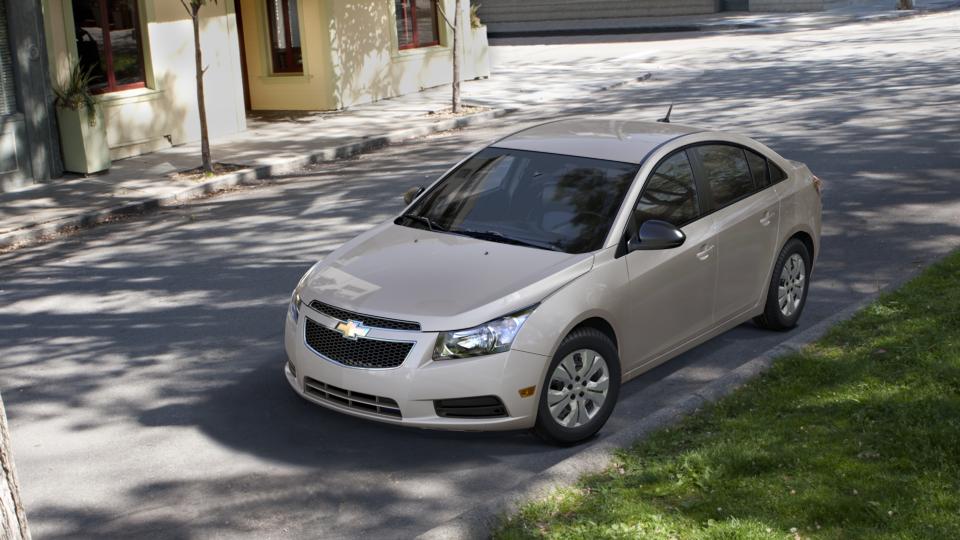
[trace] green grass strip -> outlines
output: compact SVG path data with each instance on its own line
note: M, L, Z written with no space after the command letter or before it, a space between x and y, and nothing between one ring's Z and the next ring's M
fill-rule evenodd
M580 484L524 507L495 533L495 538L611 538L782 539L787 538L960 539L960 256L959 252L932 267L900 289L881 298L801 352L780 358L769 371L710 407L618 453L612 468L581 480Z

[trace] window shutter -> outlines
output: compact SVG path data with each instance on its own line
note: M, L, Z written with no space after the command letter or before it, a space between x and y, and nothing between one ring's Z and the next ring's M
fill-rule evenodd
M0 0L0 116L8 115L16 112L16 106L13 71L13 60L10 49L8 37L5 0Z

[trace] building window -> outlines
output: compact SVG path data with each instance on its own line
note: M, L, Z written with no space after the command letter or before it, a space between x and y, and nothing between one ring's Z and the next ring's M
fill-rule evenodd
M437 0L395 0L398 42L399 49L407 49L439 45L438 17L437 8Z
M297 0L267 0L268 16L270 29L272 72L277 73L303 73L300 30Z
M73 0L73 11L77 50L80 66L84 69L90 69L93 76L91 91L102 93L144 87L145 81L142 45L138 7L138 0Z

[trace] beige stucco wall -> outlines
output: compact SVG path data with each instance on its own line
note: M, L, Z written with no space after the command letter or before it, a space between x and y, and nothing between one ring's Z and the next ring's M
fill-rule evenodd
M111 157L117 159L199 139L199 118L197 113L192 24L188 15L178 0L139 0L141 23L144 37L144 53L147 88L123 91L99 96L104 108ZM245 130L245 116L237 30L232 1L226 0L204 7L201 12L201 45L207 70L204 80L208 122L211 136L220 136ZM45 24L53 85L59 85L69 72L70 66L76 59L71 0L43 0Z
M388 0L378 0L374 2L354 0L332 0L334 7L334 78L339 104L343 107L418 91L452 82L452 31L442 18L439 22L441 41L439 46L415 49L397 50L395 3ZM469 2L462 2L461 25L464 38L462 77L466 79L489 75L489 64L483 65L477 58L485 58L486 42L476 38L469 24ZM441 0L445 11L452 23L455 6L454 0Z
M452 82L451 35L444 22L440 22L441 46L399 51L397 42L393 0L299 0L304 71L303 75L271 74L265 4L259 0L241 0L249 85L252 109L323 110L338 109L418 91ZM462 77L466 79L489 76L489 61L485 29L469 28L468 3L463 1L464 39ZM446 12L453 18L454 0L443 0Z
M271 74L270 52L266 2L262 0L241 0L245 52L251 104L251 108L258 110L324 110L337 108L330 85L331 61L329 44L331 2L325 0L297 0L300 16L302 50L304 70L303 74Z

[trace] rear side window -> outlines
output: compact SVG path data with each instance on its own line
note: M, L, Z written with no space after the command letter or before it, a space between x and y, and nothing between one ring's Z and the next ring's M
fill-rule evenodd
M679 227L696 219L700 213L695 190L693 171L685 151L679 151L662 162L650 177L636 206L634 215L637 227L645 221L653 219L665 221Z
M787 175L782 169L772 162L768 162L770 169L770 175L771 183L775 184L786 179Z
M745 150L745 152L749 167L755 184L758 189L766 188L770 184L767 171L767 160L758 154L749 150Z
M714 144L699 146L695 150L699 155L714 202L717 208L725 206L754 192L756 188L743 149L734 146Z

